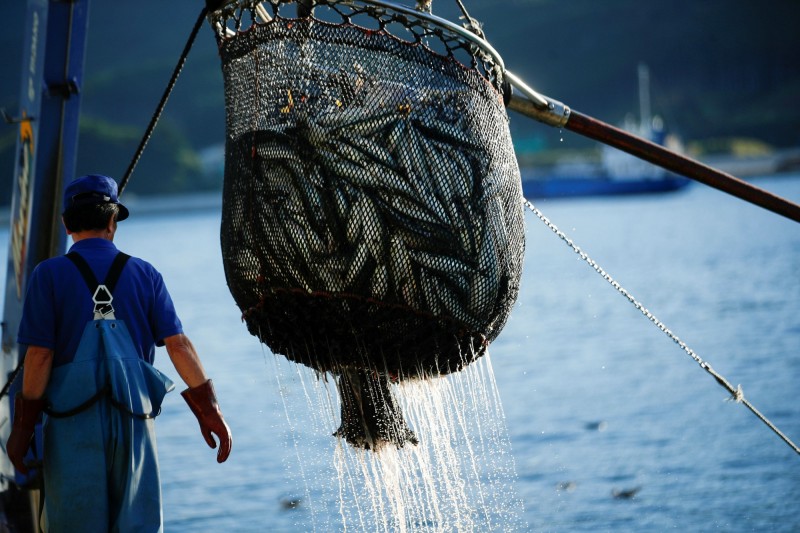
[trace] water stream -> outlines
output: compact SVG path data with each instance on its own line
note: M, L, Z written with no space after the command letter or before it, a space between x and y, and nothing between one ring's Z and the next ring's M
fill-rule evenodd
M332 454L328 458L335 470L335 480L326 480L308 470L303 432L295 431L292 445L297 452L299 473L305 486L306 498L313 498L315 492L323 490L323 501L336 501L339 517L331 518L329 509L315 505L311 510L314 531L328 531L330 527L347 531L413 532L478 531L516 531L524 529L523 504L516 491L514 462L504 416L490 359L488 354L461 372L440 378L410 381L392 386L394 395L419 440L419 444L402 447L386 446L376 452L352 447L342 439L336 439ZM306 403L302 411L286 395L282 396L288 425L297 429L308 412L315 432L330 435L338 424L339 406L334 379L321 377L312 370L297 366L294 387L299 388ZM286 383L281 376L281 364L277 362L269 371L276 376L278 389L284 389Z

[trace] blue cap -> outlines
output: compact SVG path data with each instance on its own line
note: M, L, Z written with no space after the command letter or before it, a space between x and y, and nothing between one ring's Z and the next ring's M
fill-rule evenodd
M78 178L69 183L66 187L64 194L64 212L76 207L87 205L92 205L106 203L112 203L119 205L119 210L117 221L121 221L129 217L129 212L127 208L119 202L117 183L112 179L108 177L100 175L87 175Z

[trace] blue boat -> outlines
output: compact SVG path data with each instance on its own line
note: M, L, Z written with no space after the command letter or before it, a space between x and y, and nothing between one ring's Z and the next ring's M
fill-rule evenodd
M647 173L629 176L605 173L595 168L586 168L583 173L563 172L555 172L551 174L537 175L533 170L521 168L523 196L530 199L559 198L590 196L644 194L660 193L680 190L689 185L690 180L686 178L666 171L654 176Z
M688 185L688 180L680 176L675 175L657 180L620 180L597 178L593 179L577 177L561 177L523 181L523 195L530 199L557 198L589 196L643 194L668 192L678 190Z
M659 193L679 190L687 186L690 180L605 144L601 149L600 162L575 162L561 163L546 171L533 168L521 168L523 196L532 199L573 197L587 196ZM649 73L646 65L638 65L640 117L638 123L631 117L627 117L621 128L638 136L676 151L682 151L679 139L666 133L663 122L658 116L650 116Z

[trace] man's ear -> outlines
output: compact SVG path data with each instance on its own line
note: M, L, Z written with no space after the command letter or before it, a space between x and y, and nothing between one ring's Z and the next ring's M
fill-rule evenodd
M66 232L67 237L68 236L72 235L73 232L68 229L64 220L63 216L61 217L62 225L63 225Z

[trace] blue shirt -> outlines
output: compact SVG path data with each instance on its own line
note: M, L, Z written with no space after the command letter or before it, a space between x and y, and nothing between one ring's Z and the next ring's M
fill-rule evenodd
M29 282L17 339L20 344L40 346L54 350L54 367L71 362L77 350L86 323L94 319L92 294L76 266L66 257L60 256L43 261L34 269ZM165 338L182 332L182 326L160 273L146 261L131 257L126 264L112 295L115 318L125 322L140 358L153 365L156 345L163 346ZM80 254L90 265L98 281L103 282L118 251L113 242L99 238L79 240L69 249Z

